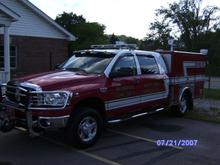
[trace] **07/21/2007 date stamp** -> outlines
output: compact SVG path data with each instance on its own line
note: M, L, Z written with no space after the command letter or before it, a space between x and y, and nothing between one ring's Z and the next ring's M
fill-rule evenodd
M156 143L157 146L197 146L198 142L198 140L187 139L183 140L185 139L174 140L168 139L167 140L165 139L163 140L157 140Z

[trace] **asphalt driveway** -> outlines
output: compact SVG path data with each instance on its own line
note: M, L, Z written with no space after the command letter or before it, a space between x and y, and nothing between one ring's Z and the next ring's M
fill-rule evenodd
M40 165L46 164L57 165L62 164L69 165L90 164L88 165L111 164L117 165L121 164L132 165L136 164L140 165L145 164L193 164L203 165L212 164L220 165L220 139L220 125L218 124L193 120L182 118L177 118L159 114L118 124L109 126L106 130L101 140L93 147L83 151L77 150L65 143L65 138L61 133L53 132L49 132L44 136L36 138L30 138L26 133L15 130L7 134L0 134L0 165ZM179 140L183 139L187 140L198 140L197 144L193 146L162 146L157 146L156 140L169 140Z

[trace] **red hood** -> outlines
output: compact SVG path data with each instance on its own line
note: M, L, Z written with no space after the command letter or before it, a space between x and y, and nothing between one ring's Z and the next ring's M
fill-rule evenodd
M82 84L83 82L88 83L88 82L91 83L91 81L96 79L96 78L100 76L96 75L92 75L80 74L76 72L68 71L60 71L61 70L57 71L49 72L38 74L32 75L24 77L17 79L20 82L27 82L38 85L44 90L56 90L71 87L74 85Z

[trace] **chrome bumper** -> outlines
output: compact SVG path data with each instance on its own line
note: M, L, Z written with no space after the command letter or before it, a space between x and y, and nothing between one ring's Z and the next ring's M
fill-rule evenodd
M7 102L0 102L0 106L5 107L6 107L5 109L9 108L22 112L26 114L26 116L22 118L19 118L15 117L15 125L21 127L27 128L30 134L36 134L33 130L34 128L47 129L63 128L66 127L69 117L69 115L56 117L42 117L44 116L33 117L32 112L33 111L29 109L24 107L19 106L11 102L5 101Z
M29 128L31 127L34 128L51 129L62 128L66 127L69 117L69 115L65 116L53 117L42 117L40 116L36 119L35 120L33 119L31 120L27 118L32 115L28 114L26 118L15 118L16 124L16 125Z
M70 116L68 114L67 116L51 117L39 117L38 123L41 128L62 128L66 127L68 120Z

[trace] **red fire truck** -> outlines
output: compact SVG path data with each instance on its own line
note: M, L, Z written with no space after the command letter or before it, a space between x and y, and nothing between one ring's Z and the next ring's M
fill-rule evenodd
M36 134L36 131L40 129L46 130L52 128L65 128L68 138L76 147L85 148L94 144L101 135L105 123L114 123L170 108L174 109L178 116L182 116L189 110L193 108L193 99L201 97L203 94L207 56L199 53L172 51L146 51L136 50L134 44L120 45L93 45L92 49L74 52L73 56L62 64L55 70L50 72L27 76L10 81L6 84L1 86L2 95L1 100L0 126L2 131L8 131L15 127L25 127L30 134Z

